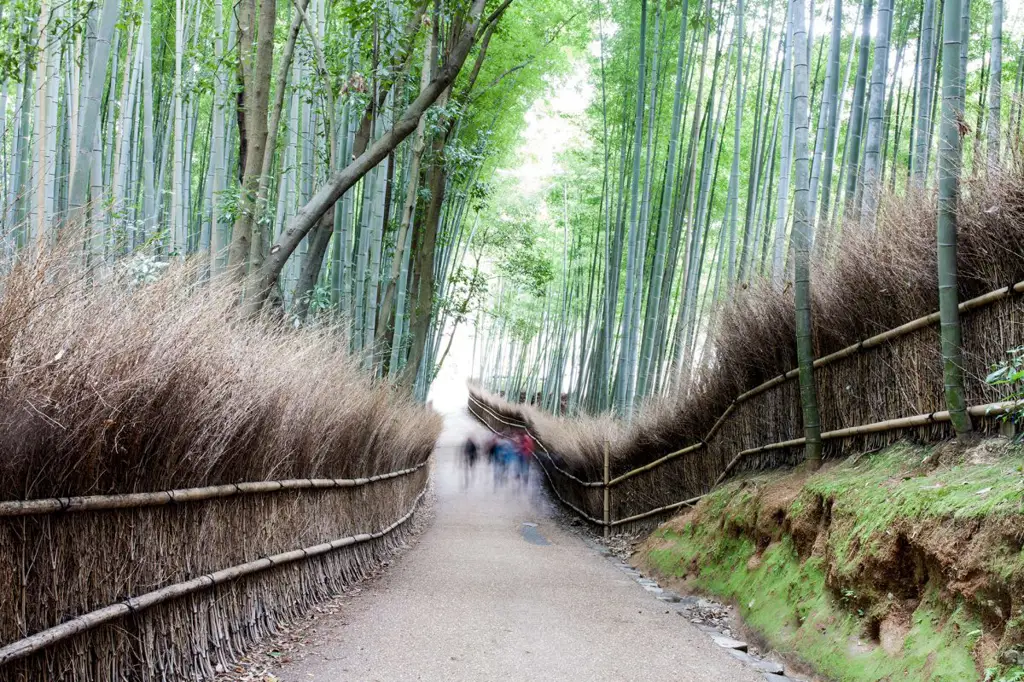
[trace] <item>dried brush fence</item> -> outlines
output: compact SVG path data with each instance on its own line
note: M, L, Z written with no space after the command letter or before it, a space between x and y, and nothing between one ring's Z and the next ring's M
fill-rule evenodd
M561 418L475 390L475 397L504 419L526 423L552 454L549 474L559 497L604 524L605 491L610 491L608 524L626 525L674 510L710 490L723 477L800 461L802 425L797 383L793 300L791 292L764 281L732 291L709 334L709 349L682 389L646 404L628 425L606 416ZM843 238L818 257L812 287L818 394L827 458L855 450L870 450L906 436L932 440L951 434L944 412L937 310L936 247L936 201L932 190L910 191L907 195L883 199L875 231L844 225ZM994 430L1001 392L983 381L992 363L1004 358L1007 349L1024 344L1024 183L1024 163L1016 156L1002 168L964 181L958 209L958 288L961 301L967 400L981 430Z
M373 571L403 542L428 480L428 460L441 425L436 414L364 374L335 330L314 325L297 330L271 320L252 322L233 317L239 293L228 285L204 283L190 266L172 267L155 282L142 283L119 272L82 274L57 253L24 258L0 279L0 675L4 682L162 680L207 678L282 624Z
M804 441L795 368L737 395L714 420L709 430L673 451L656 456L646 464L623 471L613 472L606 445L602 470L595 471L595 459L557 453L558 423L529 407L511 404L474 386L470 389L469 408L472 414L495 431L526 428L541 444L539 461L557 498L588 522L608 529L646 521L691 505L730 476L800 463ZM932 313L819 358L815 362L826 457L838 457L855 450L875 449L909 436L931 441L952 435L944 403L937 313ZM977 429L983 432L999 429L998 417L1020 405L1000 401L998 390L983 382L991 363L1003 357L1006 349L1024 344L1024 285L1022 281L962 302L967 400Z

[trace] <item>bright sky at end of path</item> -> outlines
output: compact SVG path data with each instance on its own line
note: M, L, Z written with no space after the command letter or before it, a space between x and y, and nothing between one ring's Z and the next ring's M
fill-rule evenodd
M587 139L580 126L584 114L595 94L586 60L580 59L571 74L552 82L547 95L535 101L525 116L526 126L521 136L521 143L517 150L513 167L500 169L495 172L497 182L517 184L519 192L538 201L540 216L547 218L546 194L552 182L563 171L558 162L559 155L572 147L587 144ZM474 327L470 324L462 324L455 332L452 348L430 390L429 399L440 412L447 413L464 407L466 398L466 382L473 373L473 341ZM477 353L491 351L477 347Z

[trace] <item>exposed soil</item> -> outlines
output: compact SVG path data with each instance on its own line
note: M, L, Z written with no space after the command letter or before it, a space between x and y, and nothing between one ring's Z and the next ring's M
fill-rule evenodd
M915 623L927 617L949 636L966 638L980 679L983 669L998 663L1000 652L1020 650L1024 639L1024 483L1020 473L1020 451L1002 441L983 441L967 450L948 445L930 450L905 447L900 457L868 462L847 461L812 475L803 472L757 477L733 485L661 527L641 548L641 557L659 557L664 574L664 556L679 556L680 564L671 569L684 588L707 584L706 563L719 559L730 539L754 545L741 557L746 573L757 573L771 550L786 542L793 547L798 565L810 564L823 573L825 589L839 613L853 614L862 626L849 643L850 655L857 656L878 649L890 656L901 656ZM977 625L965 633L949 617L961 605L967 614L962 618ZM780 632L802 628L805 618L798 610L795 622L779 625ZM680 551L680 543L695 546L695 551ZM715 547L701 552L701 544Z

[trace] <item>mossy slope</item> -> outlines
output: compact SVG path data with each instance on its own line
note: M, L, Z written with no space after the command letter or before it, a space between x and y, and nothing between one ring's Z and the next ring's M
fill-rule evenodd
M1024 642L1024 479L1021 474L1024 456L1020 449L986 442L968 452L900 445L874 455L846 461L815 474L768 475L731 484L706 497L695 510L660 527L642 547L639 562L653 572L736 602L747 624L761 633L773 647L802 659L826 676L841 681L924 680L959 682L984 679L984 668L995 664L998 652Z

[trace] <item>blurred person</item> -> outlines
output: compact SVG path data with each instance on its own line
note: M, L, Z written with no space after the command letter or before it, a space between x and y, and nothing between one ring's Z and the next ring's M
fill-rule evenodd
M476 463L479 457L479 448L474 440L471 436L466 439L462 449L463 461L464 487L468 487L472 479Z
M528 485L530 471L535 453L535 441L528 432L524 431L519 434L517 443L518 463L517 478L523 483Z

